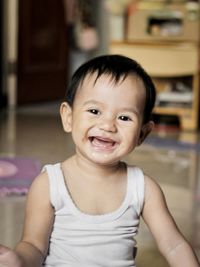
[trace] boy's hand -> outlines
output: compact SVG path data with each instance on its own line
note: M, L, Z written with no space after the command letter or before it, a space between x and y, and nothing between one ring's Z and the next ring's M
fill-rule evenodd
M0 245L0 267L22 267L22 263L19 257L15 251L11 249L4 246Z

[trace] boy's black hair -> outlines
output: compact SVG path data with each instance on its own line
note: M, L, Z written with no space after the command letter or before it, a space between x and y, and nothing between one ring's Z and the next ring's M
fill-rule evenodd
M146 101L144 111L144 116L143 123L148 122L151 118L152 111L155 103L156 94L156 90L151 78L147 73L141 66L139 63L134 60L124 56L120 55L102 55L104 56L99 56L90 60L79 67L75 72L72 77L66 92L65 99L71 107L73 106L73 102L78 88L81 83L88 74L97 73L96 81L101 75L106 74L111 75L117 83L122 77L124 79L128 74L133 74L140 78L142 81L146 90Z

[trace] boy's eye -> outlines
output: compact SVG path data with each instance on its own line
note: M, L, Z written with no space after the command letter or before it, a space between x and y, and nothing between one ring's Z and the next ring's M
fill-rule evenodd
M131 121L130 117L122 115L123 116L119 116L119 119L123 121Z
M96 109L90 109L87 111L95 115L99 115L100 113L100 111Z

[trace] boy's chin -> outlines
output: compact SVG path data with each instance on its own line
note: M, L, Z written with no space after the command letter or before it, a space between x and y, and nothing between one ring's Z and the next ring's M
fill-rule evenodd
M103 165L101 166L106 166L115 165L120 162L120 158L113 157L110 155L105 153L101 153L101 154L100 156L98 152L98 156L97 153L93 153L90 158L90 161L94 163L94 164Z
M116 155L113 153L105 152L101 151L91 151L91 150L87 153L83 153L80 151L76 151L78 152L77 154L79 158L85 161L85 160L89 163L101 166L110 166L118 164L121 160L123 156Z

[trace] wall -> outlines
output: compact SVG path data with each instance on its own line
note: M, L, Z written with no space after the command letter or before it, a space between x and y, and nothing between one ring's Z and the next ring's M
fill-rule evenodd
M18 30L17 25L18 18L17 15L18 0L3 0L4 20L4 25L3 34L4 36L3 41L4 39L3 46L3 74L4 72L3 86L4 90L7 95L8 99L8 103L9 107L14 107L16 103L16 72L17 50L17 34Z
M3 87L8 99L8 106L13 109L16 105L17 85L16 67L17 59L17 47L18 39L17 41L18 33L18 4L20 0L3 0L4 18L4 30L3 56L4 54L3 63L3 72L4 74ZM99 36L99 45L97 49L90 54L90 57L98 55L107 53L108 49L108 34L109 36L108 27L108 15L104 8L104 0L92 1L91 2L93 10L94 10L96 19L97 19L96 23ZM82 60L87 59L87 55L84 55ZM79 57L75 54L75 58Z

